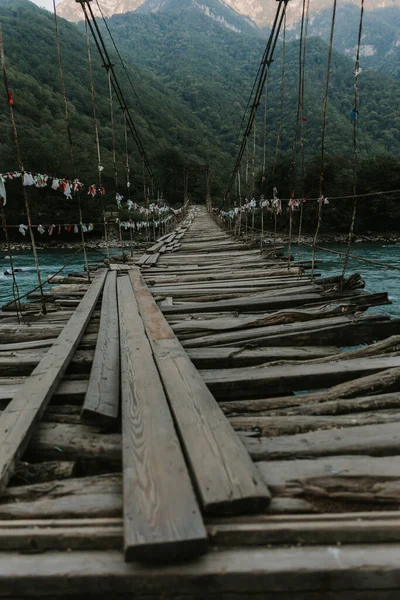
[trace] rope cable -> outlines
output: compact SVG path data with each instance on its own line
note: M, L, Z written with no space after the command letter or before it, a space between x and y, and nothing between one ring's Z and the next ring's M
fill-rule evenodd
M126 165L125 163L126 173L126 186L129 199L130 197L130 189L131 185L130 178L130 163L129 159L128 136L128 130L127 126L126 113L123 109L124 131L125 151ZM133 238L132 227L129 228L130 234L130 249L131 257L133 257Z
M27 218L29 232L37 277L41 295L42 307L43 314L47 314L45 297L43 293L43 289L40 269L35 241L32 225L28 193L25 185L24 184L24 173L16 123L14 117L13 104L10 100L11 97L9 89L6 66L1 25L0 28L0 50L4 84L5 86L7 100L9 107L9 111L17 157L18 166L21 173L21 180L22 190Z
M113 36L103 12L101 8L98 0L96 0L96 3L104 23L113 45L121 64L131 88L145 120L149 128L149 130L153 135L160 150L162 150L158 137L154 131L150 121L141 102L135 87L130 76L124 61L117 46Z
M19 296L19 290L16 277L14 265L14 261L11 248L11 244L9 238L7 226L6 216L4 206L4 202L0 201L2 221L2 225L6 240L8 255L10 260L10 264L12 276L12 292L15 306L16 310L18 323L20 323L20 316L23 322L22 308L18 298Z

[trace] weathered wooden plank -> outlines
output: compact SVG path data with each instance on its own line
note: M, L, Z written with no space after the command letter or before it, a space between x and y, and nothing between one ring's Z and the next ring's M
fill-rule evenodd
M266 460L280 460L316 456L363 454L374 456L394 456L400 454L400 427L398 423L359 426L325 431L317 431L304 434L299 434L268 439L263 437L257 438L241 434L241 439L255 461Z
M376 397L379 402L384 392L397 392L400 388L400 368L393 368L378 373L374 375L369 375L355 379L349 382L342 383L328 389L307 394L295 395L255 400L232 401L229 408L227 403L223 403L223 408L226 414L250 412L248 413L285 409L292 409L298 407L328 403L339 399L356 398L364 395ZM387 400L391 401L390 396Z
M303 361L335 355L340 350L336 347L315 347L311 346L297 347L280 347L248 349L245 346L239 347L193 348L187 349L187 353L192 361L198 369L205 369L218 368L223 369L237 367L251 366L268 362L282 360Z
M334 544L340 545L348 543L391 543L400 541L400 519L392 512L376 516L370 513L352 513L350 520L348 515L324 515L299 518L297 522L283 521L278 517L266 517L261 521L254 519L226 519L222 521L213 520L207 525L211 543L219 547L240 546L265 546L269 544ZM82 519L48 519L12 520L0 522L0 550L6 551L15 550L29 551L34 547L36 551L65 550L119 550L123 542L123 531L122 520L117 518L100 518Z
M136 269L129 274L145 327L181 438L204 510L226 512L258 511L264 509L270 498L267 488L262 484L247 454L199 374L170 328L141 277L140 272Z
M317 319L313 321L302 321L279 325L272 325L228 332L210 334L184 340L183 344L184 348L214 346L236 346L247 342L257 346L263 346L326 345L355 345L383 338L392 333L397 333L400 327L400 320L396 319L391 320L385 315L366 314L351 318L351 316L338 316ZM176 303L173 307L165 307L166 311L176 306L185 307Z
M209 302L188 302L181 306L177 305L170 307L166 307L165 312L166 315L187 313L206 312L210 312L235 309L239 312L248 312L251 310L274 310L285 309L331 300L336 298L351 297L346 295L334 294L330 298L317 293L309 293L290 297L286 295L278 296L271 298L267 292L263 297L252 297L238 298Z
M119 326L116 284L117 278L116 272L110 272L107 276L103 292L103 296L99 334L98 338L86 396L81 415L83 419L89 419L100 420L106 423L115 422L119 414L120 385Z
M100 588L104 597L132 594L137 597L154 600L162 595L167 599L190 600L202 598L232 600L237 597L264 599L271 593L279 600L322 600L326 598L337 600L372 598L382 600L395 600L398 596L398 583L400 575L400 544L383 543L375 545L345 545L341 547L324 546L277 548L260 547L216 550L198 560L184 564L149 568L136 563L131 565L124 564L119 551L80 551L68 553L48 552L44 561L42 554L18 555L18 561L12 552L0 553L0 593L2 597L24 595L28 592L35 597L46 597L50 590L53 597L77 595L82 596L99 595ZM380 597L375 594L380 591L386 595Z
M379 483L392 480L400 481L400 461L398 456L384 457L379 457L352 455L317 457L310 459L301 459L261 462L257 463L258 468L264 479L274 494L285 495L298 495L304 492L305 486L313 485L318 486L318 481L328 477L341 479L342 492L348 493L354 487L353 483L361 478L370 480L371 486L374 482L378 483L377 492L379 488ZM380 485L380 491L383 496L384 486ZM347 485L343 482L346 477L348 481Z
M87 391L88 384L88 380L75 380L73 381L63 380L58 386L51 400L58 403L67 401L70 403L81 404ZM19 393L26 382L26 378L12 378L13 380L5 384L3 379L0 379L0 403L6 402L5 405Z
M121 356L124 504L124 543L126 560L138 559L147 561L166 562L203 553L207 546L207 537L185 462L162 385L144 329L130 281L126 276L117 281L120 328Z
M2 444L0 451L0 493L4 491L9 479L14 471L17 463L29 442L33 432L35 424L41 417L64 374L73 355L83 336L102 290L106 275L105 269L96 277L79 306L51 348L33 372L22 388L9 404L0 417L0 437Z
M306 415L250 416L248 417L244 416L234 417L230 419L231 426L237 431L244 431L255 432L268 438L301 433L312 431L347 427L362 426L374 424L400 422L400 410L381 410L371 413L362 413L343 415Z
M201 373L205 382L216 398L231 399L241 397L271 396L279 394L285 394L293 391L310 390L330 386L361 377L374 374L387 369L400 368L400 357L385 357L381 358L368 358L320 364L296 364L280 366L261 365L252 367L203 371Z

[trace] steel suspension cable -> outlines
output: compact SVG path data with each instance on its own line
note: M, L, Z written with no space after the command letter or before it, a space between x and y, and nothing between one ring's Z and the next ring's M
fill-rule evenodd
M158 189L159 188L140 136L129 109L122 90L103 38L89 0L77 0L81 5L85 17L88 21L90 31L94 40L104 67L109 67L111 72L111 81L113 89L119 104L120 108L126 107L127 121L131 134L140 153L144 161L146 169L150 177L156 184Z
M258 107L260 104L267 76L273 57L286 10L289 0L278 0L278 6L274 21L264 54L258 74L258 78L257 85L252 87L256 89L253 101L251 105L251 110L247 125L245 130L240 148L225 196L228 197L235 183L236 175L242 161L246 148L247 141L252 131L254 121L256 117Z
M284 19L283 33L282 50L282 65L281 88L280 115L279 129L278 130L274 160L272 172L273 185L275 186L274 179L279 153L281 136L283 127L284 104L285 96L285 70L286 48L286 12L285 10Z
M103 21L108 33L126 76L138 104L145 120L148 126L150 131L155 139L158 146L161 151L162 149L158 137L154 131L150 121L148 118L142 103L141 102L138 94L130 76L124 61L119 50L106 19L100 5L98 0L96 0L96 3Z
M87 19L85 19L85 26L87 47L89 72L91 92L93 118L98 165L98 182L100 190L102 190L102 172L103 168L102 164L99 131L96 107L95 92L91 51L88 24ZM103 193L101 193L101 204L104 226L104 233L108 260L110 258L110 253L108 237L107 222L105 211Z
M301 198L304 199L305 191L305 133L306 129L305 104L305 74L306 56L309 21L309 16L310 0L306 0L305 18L305 22L303 36L302 70L301 99ZM298 236L298 262L300 262L301 254L301 245L300 243L301 239L304 210L304 203L302 200L300 208L300 212Z
M321 147L320 172L320 197L318 201L318 217L316 230L314 238L312 257L312 266L311 275L313 278L315 266L315 249L321 224L322 216L322 209L324 201L323 191L324 193L324 179L325 157L325 147L326 125L327 106L329 86L330 71L333 47L333 40L336 14L337 0L334 0L330 36L327 66L323 105L322 124Z
M60 80L63 96L65 117L65 121L69 145L71 165L74 179L77 179L77 172L74 154L74 148L69 117L69 113L66 89L62 60L57 13L55 0L53 0L53 6L55 26L56 43L59 69ZM87 255L85 238L83 228L83 214L79 189L76 193L78 204L78 208L80 225L80 229L85 268L89 282L90 280L90 275Z
M295 126L292 149L291 170L291 199L289 202L289 234L288 257L288 268L290 268L291 258L292 233L293 227L293 211L294 207L293 204L295 197L296 160L298 133L302 100L301 94L302 90L303 64L303 33L304 29L305 7L306 0L303 0L302 7L302 14L300 31L299 50L299 55L298 62L299 66L298 77L298 87L297 108Z
M364 9L364 0L361 0L360 19L358 36L357 51L354 70L354 101L353 140L353 157L352 161L353 173L353 208L346 253L343 267L342 278L342 285L345 276L349 260L351 245L357 210L357 170L358 166L357 143L357 132L358 100L358 78L360 70L360 52L362 36Z

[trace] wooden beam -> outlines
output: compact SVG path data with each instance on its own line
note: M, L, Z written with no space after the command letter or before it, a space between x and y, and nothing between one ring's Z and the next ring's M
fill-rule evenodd
M144 329L130 281L127 277L120 277L117 284L120 326L122 403L124 516L124 537L125 559L129 561L136 559L153 562L167 562L201 554L207 549L207 536L200 513L164 391Z
M20 554L17 561L14 553L6 552L0 553L0 583L1 595L8 598L26 596L27 592L41 598L48 596L50 591L52 597L81 597L93 595L102 599L111 596L128 596L156 600L163 596L168 600L193 600L203 598L214 600L240 598L264 600L269 596L281 600L363 600L369 598L376 600L395 600L398 596L398 583L400 575L400 544L392 543L334 546L319 545L308 547L284 547L276 548L260 547L224 548L210 553L201 559L182 564L149 568L136 563L131 565L124 564L119 551L103 551L47 552L43 561L43 554Z
M285 394L295 391L309 390L327 387L364 376L371 375L387 369L400 368L400 357L384 357L382 358L367 358L318 364L295 364L279 366L262 365L251 367L202 371L203 378L209 388L217 398L226 399L259 397Z
M248 455L191 361L160 311L142 278L137 268L129 274L143 321L169 401L179 433L203 507L206 512L235 512L258 511L265 508L270 499L267 488L261 481Z
M0 417L0 437L1 441L0 456L0 493L3 492L34 431L35 424L40 419L65 372L77 347L82 339L103 287L107 271L103 269L94 280L81 302L53 345L32 373L22 388L9 404Z
M116 283L118 274L114 271L108 274L104 287L99 334L90 376L89 384L81 414L83 419L100 420L106 423L114 423L119 414L120 382L119 328Z

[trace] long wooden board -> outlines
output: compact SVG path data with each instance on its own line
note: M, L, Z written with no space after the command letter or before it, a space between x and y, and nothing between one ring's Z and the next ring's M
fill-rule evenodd
M124 543L126 560L140 559L144 561L163 562L190 557L203 553L207 547L207 536L163 388L144 329L130 281L127 277L120 277L117 284L120 326L122 395L123 469L124 507Z
M23 387L10 403L0 417L0 494L4 490L34 431L34 426L41 417L64 374L73 355L82 338L103 288L107 272L102 270L98 274L73 315L52 346L28 379Z
M101 420L105 422L115 422L119 414L120 382L119 329L116 283L118 274L114 271L108 274L104 287L100 326L94 358L90 376L89 384L81 414L82 418L87 419Z
M180 436L203 507L206 512L224 512L228 513L263 510L270 500L269 492L257 473L251 460L191 361L174 334L155 302L140 274L139 269L134 269L129 275L148 337L158 366Z

